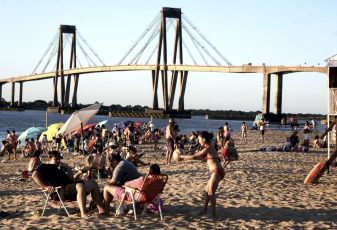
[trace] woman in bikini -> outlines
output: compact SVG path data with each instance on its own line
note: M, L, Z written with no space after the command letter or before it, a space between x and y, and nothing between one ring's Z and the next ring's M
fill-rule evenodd
M215 192L218 186L219 182L223 179L225 174L224 169L220 163L218 154L215 148L212 143L213 134L206 131L201 131L198 136L199 142L204 148L199 152L193 155L181 155L180 157L183 159L196 159L194 160L206 159L209 169L211 173L211 177L207 184L205 188L205 199L203 209L199 214L201 215L207 213L207 207L209 202L211 203L212 213L212 217L215 218L216 216L216 209L215 204L216 206Z

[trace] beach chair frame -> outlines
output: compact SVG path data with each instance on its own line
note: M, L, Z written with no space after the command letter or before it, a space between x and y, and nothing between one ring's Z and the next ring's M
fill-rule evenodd
M49 201L50 201L55 204L59 204L57 203L61 204L59 205L58 214L60 213L62 206L66 212L69 218L70 215L65 205L65 203L70 202L74 202L71 200L64 200L64 202L61 198L58 190L63 187L59 186L60 187L55 187L55 192L53 193L56 193L59 199L59 201L55 201L50 199L50 195L51 195L48 191L48 190L43 188L43 190L42 190L46 198L45 204L41 216L43 216Z
M123 203L131 204L132 202L135 220L137 220L136 208L136 204L144 204L144 207L142 211L142 215L145 213L147 206L146 204L157 204L159 209L161 220L163 220L163 218L160 201L160 196L163 192L163 190L166 184L168 179L168 175L164 174L154 174L148 173L145 178L141 189L137 189L124 186L125 190L122 199L117 201L120 203L116 211L116 217L119 213ZM131 197L131 201L125 199L128 193ZM134 196L137 192L136 199Z

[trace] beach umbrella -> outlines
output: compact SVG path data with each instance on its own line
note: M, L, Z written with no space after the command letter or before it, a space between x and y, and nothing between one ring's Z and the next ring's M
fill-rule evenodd
M98 104L95 104L77 111L73 112L71 116L57 133L58 134L67 134L79 129L80 128L81 129L83 150L84 150L83 131L83 127L99 110L99 109L102 105L102 103Z
M28 139L36 137L48 129L44 127L32 127L30 128L29 128L21 134L18 138L18 140L21 140Z
M41 135L42 135L46 134L48 142L49 141L51 141L54 136L55 138L57 131L65 124L63 123L56 123L54 124L53 124L49 126L48 125L48 130L42 133Z
M97 125L99 123L93 123L95 124L91 124L83 126L83 131L88 129L92 127ZM81 128L77 130L70 135L72 136L82 132L82 129Z
M99 127L98 126L102 127L102 125L105 125L108 121L109 120L105 120L103 121L102 121L96 124L95 128Z
M142 125L144 123L142 122L133 123L135 124L133 125L137 127Z
M135 123L132 121L122 121L117 124L117 128L123 128L127 127L130 123Z
M122 121L117 124L117 128L125 128L124 122Z
M70 133L79 129L83 129L83 127L98 111L102 104L94 104L94 105L87 107L77 111L73 112L71 116L57 133L58 134L66 134Z

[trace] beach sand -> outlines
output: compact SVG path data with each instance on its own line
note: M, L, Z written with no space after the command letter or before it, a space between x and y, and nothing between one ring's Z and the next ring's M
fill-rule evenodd
M144 161L159 164L162 172L170 176L162 197L164 201L164 220L160 220L159 214L146 214L135 221L132 216L98 218L96 213L92 213L89 219L81 219L74 214L68 218L63 210L58 216L56 206L49 206L44 217L37 215L23 218L23 213L36 210L42 212L44 201L43 194L40 187L32 180L25 181L11 180L10 178L19 176L17 170L27 168L29 159L22 159L5 163L0 163L0 210L11 214L4 218L0 217L0 229L130 229L136 228L143 229L314 229L318 228L333 229L337 228L336 200L337 188L335 184L337 180L337 171L335 167L331 167L330 174L324 174L317 184L303 184L305 177L319 161L327 159L327 149L311 149L308 153L296 152L267 152L255 151L262 147L281 146L291 132L267 131L265 135L265 143L261 144L259 140L259 132L249 130L248 135L248 144L243 144L238 133L232 134L241 159L231 162L224 179L220 183L216 193L217 201L217 219L211 219L209 214L200 217L196 215L203 205L203 190L210 176L206 162L202 161L190 161L174 162L170 165L165 164L164 150L151 151L152 144L137 145L139 151L145 150ZM66 155L63 161L72 166L81 160L81 156ZM77 202L66 205L71 213L79 213ZM139 171L144 174L148 172L148 166L140 166ZM98 181L101 189L108 180L103 179ZM43 162L47 160L46 156L42 156ZM160 146L165 146L162 138ZM91 198L87 198L87 208Z

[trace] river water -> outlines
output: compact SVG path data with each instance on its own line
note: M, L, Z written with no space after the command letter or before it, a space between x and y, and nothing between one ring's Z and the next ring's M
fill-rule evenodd
M45 111L26 110L22 112L6 111L0 111L0 140L6 139L6 130L15 130L18 136L27 129L31 127L46 127L46 119L49 127L52 124L61 122L65 123L71 115L69 114L48 113L47 117ZM219 127L224 126L225 122L228 122L234 132L239 132L243 121L231 120L209 120L202 116L194 116L190 119L175 119L180 129L180 133L189 133L192 131L202 131L204 130L213 132L217 132ZM150 118L136 118L114 117L95 115L87 124L97 123L104 120L108 120L106 127L111 131L115 123L129 120L135 122L149 122ZM168 125L168 119L152 119L156 128L160 129ZM324 131L324 126L318 121L318 131ZM253 126L253 121L245 121L249 128ZM280 130L278 125L271 125L272 130ZM287 126L287 128L282 130L290 131L290 126ZM304 121L299 121L300 125L304 123ZM298 128L301 130L303 126Z

